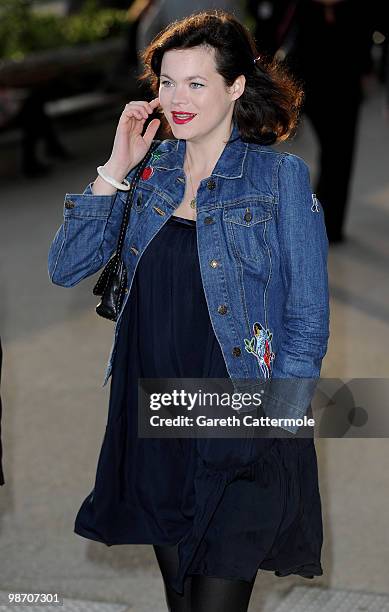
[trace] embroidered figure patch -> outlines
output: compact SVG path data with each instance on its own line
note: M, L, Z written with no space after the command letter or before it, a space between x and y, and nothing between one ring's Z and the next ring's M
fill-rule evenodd
M271 368L271 363L274 359L275 355L272 351L272 337L273 335L270 329L266 329L258 322L253 323L253 330L254 336L250 339L244 339L245 346L245 350L254 355L258 360L262 372L265 379L270 378Z

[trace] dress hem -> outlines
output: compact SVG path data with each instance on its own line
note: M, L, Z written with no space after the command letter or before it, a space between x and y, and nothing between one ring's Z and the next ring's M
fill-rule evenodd
M295 575L308 579L312 579L323 575L323 571L320 564L304 564L291 568L280 570L273 567L262 567L262 561L255 571L254 576L250 579L246 576L238 575L230 576L232 575L208 573L205 571L192 571L187 573L184 578L197 575L206 576L212 578L218 578L235 581L251 582L259 571L273 572L275 576L280 578ZM107 546L128 545L136 546L139 545L158 545L154 543L146 542L139 543L129 542L113 542L109 543L100 538L94 536L88 532L79 528L74 530L75 534L90 540L99 542ZM183 594L184 589L180 587L175 579L169 582L176 592ZM306 565L309 567L309 573L304 571ZM179 543L176 542L170 546L175 546Z

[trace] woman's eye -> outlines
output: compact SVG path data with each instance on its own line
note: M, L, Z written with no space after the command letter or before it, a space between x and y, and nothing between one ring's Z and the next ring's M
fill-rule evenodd
M166 87L170 87L168 86L172 85L171 81L167 80L162 80L161 82L161 86ZM203 87L204 85L200 83L194 82L190 83L190 85L196 86L191 88L197 89Z

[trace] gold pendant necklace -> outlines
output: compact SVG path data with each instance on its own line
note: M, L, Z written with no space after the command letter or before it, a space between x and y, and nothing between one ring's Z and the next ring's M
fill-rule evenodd
M197 199L194 193L193 184L190 169L188 163L188 169L190 180L192 192L193 197L191 201L190 202L190 206L192 209L196 209Z

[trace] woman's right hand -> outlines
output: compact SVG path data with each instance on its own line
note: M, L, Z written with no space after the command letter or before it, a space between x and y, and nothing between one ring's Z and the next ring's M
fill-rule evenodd
M136 166L146 154L149 149L161 122L160 119L155 118L148 125L144 134L142 135L144 124L149 115L159 106L159 97L153 99L149 102L145 101L134 101L127 104L122 113L117 126L113 147L109 160L105 165L108 174L120 182L125 178L132 168Z

